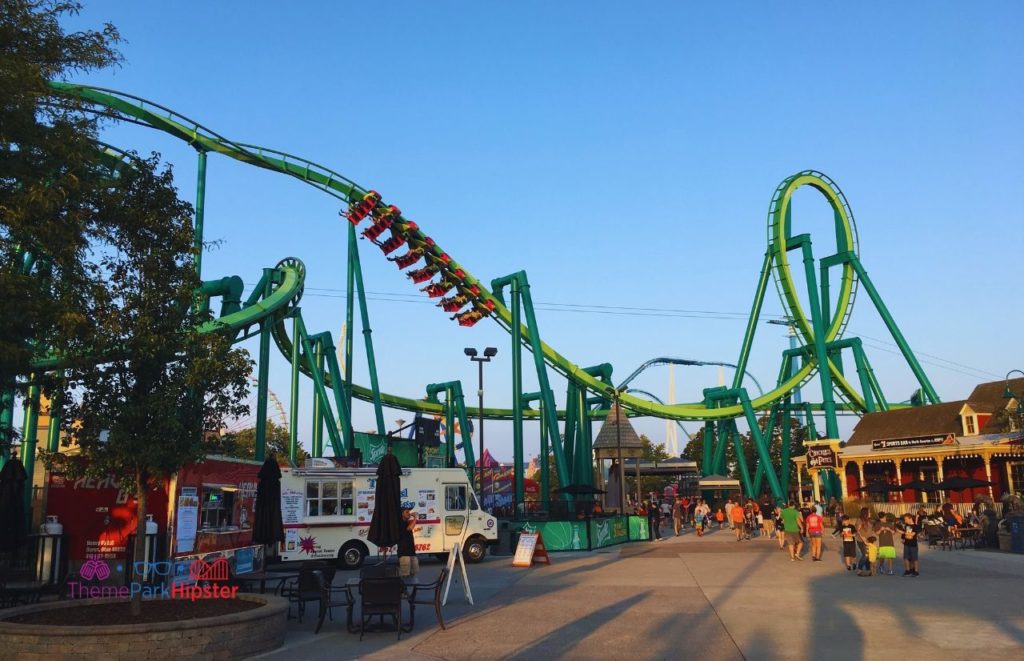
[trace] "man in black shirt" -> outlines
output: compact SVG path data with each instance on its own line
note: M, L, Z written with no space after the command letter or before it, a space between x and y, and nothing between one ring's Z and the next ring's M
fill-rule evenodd
M399 574L402 577L415 576L418 572L418 561L413 533L416 525L416 518L411 508L402 509L403 528L400 533L398 542Z

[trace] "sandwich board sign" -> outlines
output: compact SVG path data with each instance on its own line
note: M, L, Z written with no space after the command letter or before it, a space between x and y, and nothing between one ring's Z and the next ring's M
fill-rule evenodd
M543 562L550 565L550 560L540 532L524 533L520 536L512 564L515 567L528 567L532 566L534 562Z
M467 603L471 605L475 605L468 579L464 558L459 543L455 543L450 551L447 566L447 577L443 593L441 604L446 606L450 588L455 575L455 564L458 563L461 569L461 579L465 598Z

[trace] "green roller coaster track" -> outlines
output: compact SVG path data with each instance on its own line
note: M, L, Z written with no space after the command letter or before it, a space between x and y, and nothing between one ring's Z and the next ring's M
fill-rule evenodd
M606 415L613 398L631 415L706 422L706 439L703 472L724 471L725 444L738 441L737 419L744 419L750 427L759 454L754 479L745 465L739 467L748 492L766 480L774 497L785 497L788 456L779 467L769 460L770 430L758 433L757 411L769 412L770 425L781 424L785 436L791 411L823 413L827 439L838 439L837 411L864 412L900 406L886 402L858 338L843 338L858 288L866 291L920 385L921 401L938 403L938 396L861 264L855 222L846 198L830 177L810 169L788 177L776 188L768 211L768 245L731 387L706 389L701 403L663 404L611 383L611 365L581 368L541 340L525 271L493 280L489 289L396 208L386 206L378 195L329 168L284 152L230 140L170 109L138 97L108 89L54 82L54 91L93 103L98 112L165 132L191 145L199 154L196 217L197 248L201 247L207 154L213 153L296 178L343 202L348 208L348 293L344 375L339 368L330 333L307 334L299 310L306 271L300 260L290 258L263 272L263 278L245 302L240 301L241 281L237 277L203 283L204 306L212 296L222 296L222 315L202 328L207 332L233 332L238 339L260 336L257 436L262 440L260 425L265 423L267 364L270 338L292 363L292 444L294 457L299 373L314 381L313 455L322 454L322 427L326 427L335 455L351 450L351 400L357 399L373 403L378 434L384 434L382 406L435 416L512 420L517 467L522 465L522 429L525 418L540 420L543 441L549 441L560 483L591 482L589 463L578 458L590 456L590 422ZM379 391L355 228L364 218L375 225L363 233L387 253L406 245L405 259L388 257L402 269L416 265L440 293L456 292L448 302L462 326L492 316L513 338L513 407L475 409L462 404L461 387L434 389L422 400ZM783 353L782 369L774 386L752 398L742 385L769 281L773 281L800 345ZM815 262L810 234L792 234L792 196L805 185L821 193L833 211L837 252ZM359 302L371 387L352 384L353 316ZM522 349L532 351L541 391L530 395L522 392ZM568 379L567 410L556 410L546 368ZM823 397L820 404L794 404L792 394L818 376ZM860 390L845 375L842 350L852 351ZM35 371L58 369L61 361L49 356L34 364ZM840 268L838 294L832 305L830 275L833 268ZM467 435L461 444L470 470L475 460ZM516 472L515 501L523 502L521 470ZM452 424L448 424L448 459L455 458ZM823 479L826 492L838 493L835 477ZM801 267L806 289L802 293L792 273ZM392 237L382 244L374 239L387 229ZM560 442L559 420L566 420L565 438ZM535 399L541 405L536 411L527 404ZM790 252L798 253L791 265Z

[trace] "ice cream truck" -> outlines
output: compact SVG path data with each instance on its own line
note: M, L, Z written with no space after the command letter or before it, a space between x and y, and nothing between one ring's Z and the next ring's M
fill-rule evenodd
M286 539L279 547L280 560L337 559L340 568L358 568L369 554L377 554L378 548L366 538L375 506L376 468L337 468L327 460L312 459L306 467L282 469L281 488L282 520ZM401 499L404 507L412 507L417 520L413 536L418 554L445 554L458 542L467 561L478 562L484 558L487 545L497 543L498 521L482 509L464 469L411 468L403 470L401 478Z

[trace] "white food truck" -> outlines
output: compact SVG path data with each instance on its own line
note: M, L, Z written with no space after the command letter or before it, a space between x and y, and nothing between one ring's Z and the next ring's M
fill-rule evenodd
M282 520L286 539L279 549L280 560L336 559L342 568L358 568L368 554L377 554L377 547L366 539L375 504L376 468L342 468L331 465L317 466L320 461L329 465L329 460L313 460L304 468L282 469L281 488ZM412 507L418 521L414 533L417 553L445 554L458 542L467 561L478 562L484 558L487 544L497 543L497 519L481 509L465 470L457 468L444 469L415 468L403 470L401 480L401 499L404 507Z

